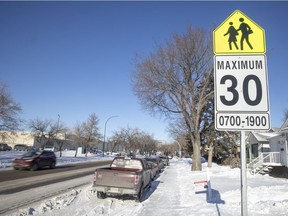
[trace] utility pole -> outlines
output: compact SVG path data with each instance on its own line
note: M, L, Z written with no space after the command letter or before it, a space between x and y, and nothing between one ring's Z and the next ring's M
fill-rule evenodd
M105 125L104 131L103 146L103 156L104 158L105 147L105 143L106 133L106 129L107 123L110 119L118 117L119 116L111 116L106 120Z

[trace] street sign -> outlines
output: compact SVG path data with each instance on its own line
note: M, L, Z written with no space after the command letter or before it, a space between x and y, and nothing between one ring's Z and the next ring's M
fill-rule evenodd
M266 50L265 31L251 19L239 10L235 10L228 18L213 31L213 50L215 54L235 54L239 55L246 54L265 54Z
M215 55L214 60L215 108L215 125L216 129L221 130L268 130L270 127L270 121L268 93L267 68L266 56L264 55Z
M241 131L241 215L244 216L248 215L247 200L247 177L246 168L247 164L246 157L246 141L245 130L266 130L270 129L270 119L268 93L267 70L266 56L264 55L266 51L265 31L252 20L239 10L236 10L219 26L213 32L213 50L216 56L214 56L214 86L215 108L215 127L217 130L230 131Z
M243 55L239 56L227 55L216 55L214 58L214 64L216 95L216 111L239 111L244 112L253 111L265 112L269 111L267 81L266 71L267 71L265 55Z

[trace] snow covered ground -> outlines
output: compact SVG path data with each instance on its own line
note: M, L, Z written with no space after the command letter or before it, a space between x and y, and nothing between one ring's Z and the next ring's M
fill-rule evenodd
M205 190L196 192L194 186L193 182L206 179L207 175L207 163L203 163L203 171L199 172L191 172L191 159L171 159L170 166L166 168L152 184L151 188L145 192L145 200L141 203L137 203L132 199L120 197L108 197L104 200L98 199L92 189L92 181L91 176L84 177L89 183L83 186L72 189L67 192L39 202L36 202L9 215L18 216L30 215L77 216L85 215L89 216L102 215L120 216L125 215L148 216L157 216L161 215L178 216L205 216L209 215L234 216L241 215L241 199L240 176L240 170L214 164L209 172L211 183L212 192L210 200ZM247 172L248 215L260 216L267 215L288 216L288 179L284 178L276 178L266 175L251 175ZM79 159L69 156L64 156L61 163L70 163ZM101 157L91 155L85 160L96 160L101 159ZM3 161L4 156L1 152L0 157L0 161ZM6 168L10 166L6 156ZM84 161L85 157L81 158L83 158L78 160ZM2 163L0 163L0 167L4 167ZM61 187L61 184L54 186Z

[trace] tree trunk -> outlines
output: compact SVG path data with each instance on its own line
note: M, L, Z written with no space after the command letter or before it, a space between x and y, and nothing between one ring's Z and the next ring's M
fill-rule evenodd
M76 149L74 157L77 157L78 147L77 145L76 148Z
M192 164L191 171L201 171L202 169L201 159L200 144L201 144L200 139L200 135L198 134L199 135L195 135L193 145L193 153ZM192 136L191 137L192 139Z

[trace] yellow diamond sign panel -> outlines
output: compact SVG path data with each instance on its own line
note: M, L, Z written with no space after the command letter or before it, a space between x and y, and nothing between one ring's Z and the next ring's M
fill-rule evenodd
M265 33L264 29L263 29L247 16L239 10L235 10L225 21L214 30L213 35L213 49L215 54L260 54L264 54L266 51Z

